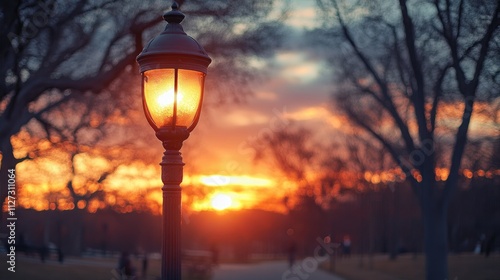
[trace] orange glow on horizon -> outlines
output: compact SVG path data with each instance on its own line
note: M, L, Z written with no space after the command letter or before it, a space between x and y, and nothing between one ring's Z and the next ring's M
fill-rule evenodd
M124 212L139 211L150 211L156 214L161 214L162 193L161 170L158 164L160 153L153 158L136 150L130 153L126 147L112 144L108 147L78 146L55 137L48 140L33 136L24 129L12 138L16 158L22 158L28 155L34 158L18 164L17 168L20 207L38 210L60 210L83 209L92 212L108 207ZM284 211L283 197L290 198L288 205L294 206L294 195L300 192L299 183L280 178L277 170L268 166L254 166L247 152L251 147L241 148L236 145L261 135L273 126L273 120L262 111L238 108L225 116L225 126L235 131L229 135L222 133L216 144L205 142L211 148L196 150L196 162L187 156L187 166L195 166L185 174L182 186L192 188L193 193L183 192L183 204L186 209L196 211L215 210L224 211L256 208L271 211ZM392 183L401 183L409 176L420 182L424 178L416 170L406 175L400 168L359 173L350 169L335 173L331 170L312 171L305 174L308 181L315 185L326 173L337 182L326 195L332 197L342 196L340 189L360 189L370 184L376 189ZM288 112L285 107L278 117L302 123L306 122L312 126L326 123L344 132L355 129L345 116L338 115L323 104L297 108ZM484 111L492 110L488 104L477 102L471 122L471 135L499 136L498 130L492 129L494 124ZM443 103L438 119L441 128L436 133L445 133L445 129L456 128L461 110L451 103ZM105 193L103 200L73 201L67 186L68 180L72 180L74 190L79 195L103 189ZM464 168L459 171L462 178L487 177L500 176L500 169L473 170ZM171 107L174 101L173 91L158 90L155 100L158 106ZM190 92L187 87L179 86L177 102L187 106ZM447 181L449 174L448 167L438 167L435 171L435 181ZM267 91L257 96L261 100L279 100L279 93ZM72 174L69 152L79 151L74 158L75 174ZM103 173L111 173L100 185L96 182ZM381 124L382 131L393 126L384 119ZM317 188L305 194L323 195ZM413 120L409 118L410 129L415 129ZM199 79L198 74L188 79ZM191 140L195 147L198 140ZM93 128L99 120L90 124Z
M269 179L264 178L260 178L247 175L236 175L230 176L214 174L215 175L203 175L198 178L199 182L207 186L226 186L233 185L253 187L268 187L273 186L273 182Z
M162 195L160 184L152 188L145 185L134 185L135 189L109 190L103 202L95 200L87 202L81 200L74 202L70 198L68 190L61 184L33 183L21 183L19 205L24 208L30 208L38 211L47 210L60 210L85 209L92 213L109 206L118 208L123 212L130 212L140 209L150 211L155 214L161 214ZM282 212L281 198L288 194L281 188L260 188L238 185L227 180L226 185L214 186L208 194L186 204L189 209L196 211L214 210L219 211L257 208L272 211ZM404 174L397 169L381 172L372 172L368 171L361 175L352 173L336 174L335 178L349 180L341 185L346 188L357 187L356 178L362 179L375 185L388 183L396 181L401 183L404 179ZM473 171L469 169L464 169L460 171L464 178L469 179L476 177L490 177L500 175L500 170L481 170ZM447 168L436 168L436 180L441 181L446 180L449 173ZM262 178L255 178L248 176L226 176L230 178L254 178L243 182L245 183L263 180L268 180L266 184L270 184L270 180ZM422 182L422 175L414 169L411 175L418 181ZM289 191L293 192L297 191L296 186L289 186ZM136 208L135 202L146 206L146 208ZM198 185L194 187L203 189L207 187ZM332 189L332 196L336 196L335 189ZM221 175L212 175L205 178L208 178ZM352 180L352 186L348 185Z
M257 197L251 193L247 192L241 192L233 191L229 189L222 189L216 191L209 195L198 200L193 202L189 207L194 211L209 211L214 210L216 211L233 210L249 209L254 207Z

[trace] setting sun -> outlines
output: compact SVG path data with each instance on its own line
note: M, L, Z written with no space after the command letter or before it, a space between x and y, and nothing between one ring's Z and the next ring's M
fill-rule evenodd
M217 194L212 198L211 202L211 206L216 210L221 211L226 209L232 206L232 201L231 197L225 194Z

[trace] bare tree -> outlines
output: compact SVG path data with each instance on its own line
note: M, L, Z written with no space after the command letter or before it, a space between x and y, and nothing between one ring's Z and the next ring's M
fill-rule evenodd
M98 92L106 88L127 69L126 65L132 65L136 55L142 50L142 34L144 30L157 24L161 20L148 18L146 11L138 12L131 6L121 12L117 12L121 7L112 1L79 1L75 3L68 3L61 1L10 1L1 4L2 37L0 51L3 62L0 72L3 80L0 96L1 103L0 118L0 150L2 154L2 164L0 170L0 177L4 181L7 169L13 169L20 160L14 157L11 136L15 135L32 120L41 120L42 115L49 112L70 99L85 92ZM3 190L1 199L3 203L5 195ZM104 39L103 34L109 34ZM44 126L50 125L45 121Z
M326 24L335 19L328 32L338 35L343 43L340 54L333 59L341 86L336 91L338 106L354 124L365 130L385 148L406 175L420 203L424 225L424 239L426 258L426 279L447 279L447 231L446 220L448 206L453 193L457 190L460 166L467 141L469 127L475 103L488 101L498 96L498 81L500 4L496 1L420 1L409 3L405 0L392 2L374 1L357 1L343 2L318 0ZM435 173L438 142L449 147L447 166L450 174L442 186L436 183ZM446 122L440 122L440 118L451 117L445 113L447 108L453 107L453 112L461 110L458 127L453 134L440 129L447 126Z
M22 0L16 1L5 1L0 4L0 54L3 63L0 67L0 75L3 81L0 85L0 149L1 155L0 180L6 182L9 169L15 168L16 164L26 158L15 158L11 137L16 134L32 120L39 121L41 116L78 95L90 92L96 94L112 91L115 85L132 78L136 85L116 95L115 99L135 96L129 91L140 93L135 59L143 47L143 42L153 37L164 25L160 12L170 4L165 1L142 1L122 2L107 0L81 0L74 2L51 0ZM185 12L194 16L187 21L186 28L191 35L196 36L215 60L213 69L219 75L212 75L207 82L207 88L222 99L240 98L245 90L231 90L230 86L249 81L248 71L241 71L246 60L269 53L277 44L280 32L277 21L266 16L272 11L273 0L261 1L252 0L238 1L219 1L211 4L201 0L180 1ZM4 201L6 194L3 183L0 201ZM258 22L269 27L262 30ZM130 102L140 102L140 98L134 98ZM47 119L48 125L55 120ZM252 24L242 25L245 21ZM230 85L226 89L221 85ZM226 83L215 83L222 80Z
M72 99L67 102L48 112L36 117L37 122L27 126L34 135L42 136L36 129L43 129L45 136L53 146L51 151L66 154L67 162L70 172L66 186L70 196L66 199L75 205L75 209L87 209L91 201L104 201L105 193L103 186L104 181L122 164L128 163L134 155L132 136L124 131L116 130L119 126L119 117L124 115L119 110L119 102L112 102L112 96L108 94L93 95L85 94ZM91 169L81 170L78 160L82 155L91 158L100 158L106 161L106 166L98 168L94 165ZM119 139L114 139L116 134L120 135ZM119 149L113 148L119 145Z
M87 93L76 96L64 103L49 111L35 117L36 121L31 122L22 129L31 135L28 140L41 139L35 142L35 147L27 150L29 157L34 159L33 166L38 166L37 170L33 170L33 176L40 176L36 174L44 173L43 169L51 169L49 165L66 166L67 173L60 172L54 174L59 180L67 180L65 184L48 186L58 190L50 190L44 198L50 210L60 209L72 210L72 222L70 238L70 246L64 249L65 253L80 255L82 251L84 228L84 213L88 211L94 212L106 205L108 190L105 186L109 177L121 165L128 163L134 157L133 138L121 129L120 121L127 114L121 111L127 111L126 107L127 99L114 101L111 93L102 93L98 95ZM39 196L32 199L41 200ZM36 151L37 155L29 155ZM36 101L33 106L39 105Z
M266 163L275 169L276 175L281 174L285 179L280 181L288 180L293 182L295 186L288 190L285 194L283 201L288 211L290 228L294 229L295 235L300 242L299 247L304 251L300 254L306 255L311 253L310 249L314 248L314 243L319 233L325 230L326 227L324 218L325 214L320 198L317 194L318 186L315 181L316 179L310 177L315 175L320 165L318 153L320 149L319 145L313 137L314 135L311 130L299 126L294 123L292 123L266 134L263 134L251 144L255 151L254 155L256 161L260 161Z
M255 152L254 155L256 161L267 160L267 162L274 166L287 178L297 183L306 193L312 186L308 177L317 166L313 161L317 160L318 147L312 138L313 134L311 130L291 124L276 130L271 133L263 135L252 143Z

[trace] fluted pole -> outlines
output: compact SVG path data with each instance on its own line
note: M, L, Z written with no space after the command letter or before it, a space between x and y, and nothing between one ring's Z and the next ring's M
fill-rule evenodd
M184 165L180 151L183 141L190 135L185 128L176 128L174 129L162 129L157 132L157 136L163 143L165 150L162 160L160 164L162 168L162 179L163 185L162 189L163 195L163 223L162 246L161 280L181 280L181 189L180 185L183 179L183 167Z

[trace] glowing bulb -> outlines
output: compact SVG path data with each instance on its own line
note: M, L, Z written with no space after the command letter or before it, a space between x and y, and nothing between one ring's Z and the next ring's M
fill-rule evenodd
M157 101L158 104L163 107L170 106L174 104L175 98L174 91L172 90L169 91L164 93L158 96ZM177 102L178 104L181 100L182 102L183 95L179 92L178 91L177 98Z

